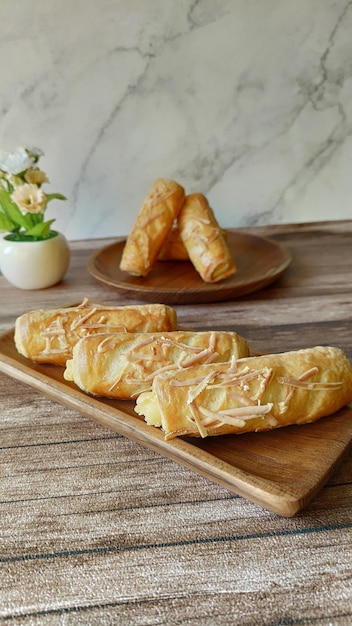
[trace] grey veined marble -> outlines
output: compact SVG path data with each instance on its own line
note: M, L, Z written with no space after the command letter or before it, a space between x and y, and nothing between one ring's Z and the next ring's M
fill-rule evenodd
M41 147L46 154L40 165L49 173L51 188L66 194L69 201L50 205L50 216L57 217L56 225L70 239L125 235L129 231L150 186L157 177L173 177L189 192L200 191L207 196L222 227L232 227L259 224L351 218L352 178L352 0L116 0L0 0L1 91L0 148L6 150L27 144Z

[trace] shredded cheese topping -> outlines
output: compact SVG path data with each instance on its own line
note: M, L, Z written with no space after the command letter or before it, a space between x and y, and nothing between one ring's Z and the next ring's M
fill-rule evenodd
M306 389L314 391L322 390L337 389L341 388L342 382L313 382L298 380L288 377L280 377L278 380L279 383L295 388L299 388Z
M226 425L231 425L240 428L244 428L248 420L262 418L266 426L277 427L278 421L271 413L274 407L274 402L262 402L269 385L273 378L273 369L266 367L256 370L251 370L247 365L239 372L237 360L232 359L227 370L220 373L210 372L204 377L198 377L182 380L174 378L170 382L170 386L181 386L188 387L187 404L190 410L188 419L196 425L201 436L206 436L209 428L218 429ZM277 402L276 406L279 413L286 411L295 389L301 389L309 391L330 390L340 389L342 382L310 381L312 377L320 372L317 366L304 371L298 378L287 376L277 376L277 383L288 387L284 400ZM204 405L205 397L201 394L205 391L210 392L223 389L227 399L231 399L236 406L222 409L211 408L212 396L209 396L208 405ZM218 400L214 400L216 406Z
M306 371L297 379L285 376L278 377L278 382L283 385L287 386L286 396L283 402L279 402L279 409L281 414L287 411L291 399L295 389L306 389L312 391L340 389L342 384L341 382L309 382L309 378L318 373L318 367L313 367Z
M206 348L187 343L188 339L187 334L179 338L153 335L136 341L126 340L126 347L121 347L121 355L129 364L129 370L124 378L124 383L139 385L145 388L146 383L150 384L159 373L175 370L179 371L197 364L219 361L220 355L216 348L216 334L213 330L209 335L208 344ZM108 338L104 338L99 345L99 352L104 351L112 346ZM113 390L121 380L121 374L111 386L109 391ZM193 335L189 333L189 339L192 340Z
M76 308L83 310L69 325L70 314L69 310L64 314L49 323L47 327L42 330L40 334L46 343L40 354L44 355L64 353L69 353L72 345L76 343L79 338L92 333L113 331L114 333L119 332L127 332L126 327L110 324L107 318L104 314L100 314L96 321L90 319L97 313L99 313L99 306L94 306L87 311L87 298ZM97 349L104 350L104 341ZM105 349L109 349L109 345L105 345ZM107 339L106 344L110 341Z

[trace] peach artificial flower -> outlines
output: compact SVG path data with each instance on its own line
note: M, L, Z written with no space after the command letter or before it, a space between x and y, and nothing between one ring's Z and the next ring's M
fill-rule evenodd
M17 205L23 213L29 212L30 213L41 213L45 209L47 202L47 198L45 193L39 188L34 184L26 183L16 188L12 194L11 193L11 198Z
M30 184L33 184L40 185L44 183L49 181L46 174L41 170L37 168L29 168L25 173L24 177L26 182Z

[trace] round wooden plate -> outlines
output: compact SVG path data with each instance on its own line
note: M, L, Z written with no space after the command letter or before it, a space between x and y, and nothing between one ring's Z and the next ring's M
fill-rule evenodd
M291 262L291 256L287 249L279 243L269 239L241 232L227 231L227 241L237 265L237 273L225 280L213 284L204 282L189 261L158 261L147 277L135 277L121 271L119 267L125 240L118 241L96 252L88 259L87 266L88 272L99 282L124 293L127 297L167 304L181 304L206 303L229 300L263 288L281 276Z

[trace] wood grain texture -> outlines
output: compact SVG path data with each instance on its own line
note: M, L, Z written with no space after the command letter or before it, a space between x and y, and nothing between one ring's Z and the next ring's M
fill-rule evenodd
M345 626L352 622L352 457L350 453L316 496L294 517L284 518L234 494L228 489L82 415L74 408L68 408L20 381L0 373L0 620L16 624L160 624L219 625L328 624ZM352 358L352 221L254 228L249 232L281 241L292 254L292 264L278 281L255 293L221 303L176 305L181 326L203 329L218 328L236 330L249 339L253 351L278 351L322 344L338 345ZM0 328L4 333L13 327L16 316L30 308L49 307L80 301L87 295L93 300L109 303L125 303L124 296L98 283L86 270L87 258L110 242L106 240L72 242L72 263L65 280L57 287L33 293L14 289L0 275ZM265 478L265 457L271 453L263 439L263 457L259 462L242 443L241 455L247 463L260 463ZM314 475L314 455L305 461ZM339 434L331 432L333 445Z
M120 291L125 297L134 298L138 297L144 300L169 304L201 304L232 299L263 288L281 276L291 262L290 253L283 245L270 239L246 233L228 231L227 236L227 244L236 262L237 270L235 274L224 280L214 283L204 282L191 262L158 261L147 276L137 277L120 270L120 262L125 246L124 240L113 243L96 252L88 259L87 268L90 274L102 284Z
M179 438L166 442L161 430L149 426L134 411L135 402L129 401L108 400L89 396L63 378L63 367L31 363L16 352L12 330L0 335L0 370L16 379L33 387L50 398L78 411L110 429L167 457L274 512L288 517L294 515L313 498L347 453L352 444L352 409L346 407L334 415L303 427L287 427L264 433L249 433L238 436L209 437L205 439Z

